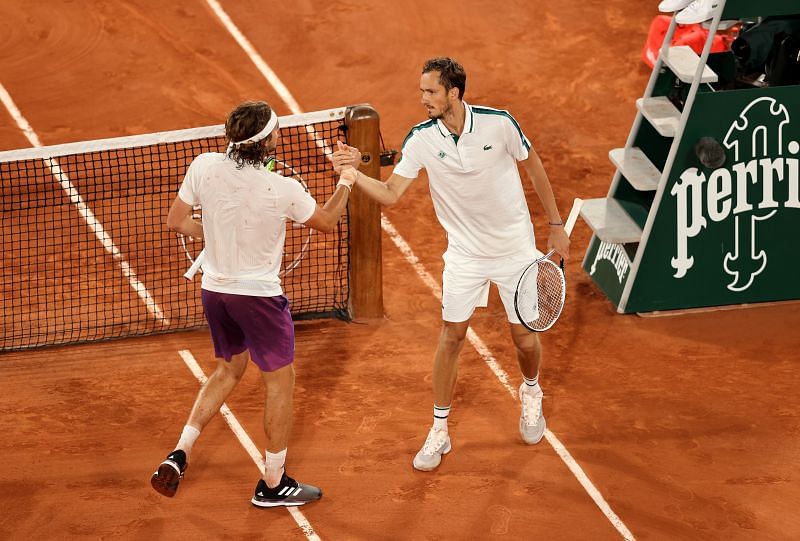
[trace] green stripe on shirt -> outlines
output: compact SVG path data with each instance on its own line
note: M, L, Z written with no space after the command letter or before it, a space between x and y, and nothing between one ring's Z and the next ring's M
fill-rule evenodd
M472 106L473 111L478 114L482 114L504 116L510 119L512 123L515 127L519 134L523 144L527 150L530 150L530 146L519 125L511 114L504 110L500 110L490 109L482 107L476 106Z

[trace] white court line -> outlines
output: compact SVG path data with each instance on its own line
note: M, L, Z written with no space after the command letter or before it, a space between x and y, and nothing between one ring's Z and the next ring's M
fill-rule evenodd
M243 49L268 82L295 115L303 112L291 93L235 25L216 0L206 0L231 34ZM610 507L582 469L552 432L546 428L545 438L611 523L626 540L635 540L634 536ZM399 234L385 215L381 214L382 227L401 251L423 281L431 290L437 299L441 300L441 288L416 257L406 242ZM490 351L474 331L470 328L467 334L467 338L512 397L517 400L516 391L508 384L508 375L499 365Z
M139 280L135 272L91 210L85 203L67 175L60 167L57 161L51 158L47 158L43 160L68 197L88 226L105 249L119 266L130 285L144 303L148 311L159 321L166 326L170 323L147 289ZM41 142L29 123L23 116L4 86L0 82L0 99L25 136L34 147L42 147Z
M243 34L216 0L206 0L208 4L234 39L245 52L270 85L277 93L293 114L298 115L304 113L288 89L255 49L250 42ZM305 128L308 134L314 139L315 143L327 157L332 155L331 146L323 138L318 135L312 126L306 124Z
M263 475L265 467L265 461L261 453L228 406L224 402L219 411L241 444L248 453ZM302 513L296 507L286 507L286 508L300 527L308 540L315 541L321 541L319 536L315 532L312 526ZM208 381L203 371L189 350L179 350L179 354L187 366L202 386Z

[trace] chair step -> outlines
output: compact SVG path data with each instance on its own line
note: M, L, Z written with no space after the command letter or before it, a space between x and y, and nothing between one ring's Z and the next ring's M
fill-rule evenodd
M606 242L621 244L639 242L642 236L642 231L638 224L631 218L616 199L610 197L585 200L581 209L580 215L593 231L597 237Z
M622 148L614 149L609 152L610 159L614 163L621 173L636 190L643 191L652 191L656 190L662 173L656 168L645 154L638 147L633 147L628 149Z
M642 98L637 99L636 104L637 108L662 137L674 137L680 123L681 114L678 110L668 98L663 96L658 97Z
M674 74L682 81L686 83L693 83L700 59L700 57L688 46L676 46L670 47L664 61ZM719 81L716 73L706 65L703 69L700 83L711 83Z

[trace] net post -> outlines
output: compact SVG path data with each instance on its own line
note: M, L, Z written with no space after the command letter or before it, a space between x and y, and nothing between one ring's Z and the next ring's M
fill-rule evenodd
M374 318L383 316L381 227L380 220L380 205L368 197L356 186L349 200L350 268L351 283L350 294L350 309L353 318ZM361 172L371 177L380 179L379 114L370 104L360 104L348 107L345 116L348 144L359 149L362 154Z

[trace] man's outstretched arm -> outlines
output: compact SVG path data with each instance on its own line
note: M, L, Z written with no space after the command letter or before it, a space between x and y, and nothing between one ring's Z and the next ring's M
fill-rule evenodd
M370 197L384 206L390 206L396 203L414 180L413 178L407 178L393 173L386 182L370 177L362 172L357 172L356 185ZM354 167L357 171L361 161L361 153L354 147L350 147L338 141L338 148L331 157L334 169L338 172L347 167Z

